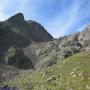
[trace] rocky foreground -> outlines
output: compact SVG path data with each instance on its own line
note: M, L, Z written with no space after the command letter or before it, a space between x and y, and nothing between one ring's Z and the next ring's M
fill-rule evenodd
M19 90L90 90L90 52L82 52L78 54L76 54L74 55L62 60L63 61L59 61L54 65L53 66L46 68L48 69L39 69L35 70L31 73L29 73L29 72L17 75L17 77L13 79L7 81L6 84L7 85L10 87L18 87Z

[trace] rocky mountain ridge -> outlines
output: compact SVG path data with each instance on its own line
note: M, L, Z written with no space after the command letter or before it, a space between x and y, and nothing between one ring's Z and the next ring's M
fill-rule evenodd
M64 58L66 58L76 53L78 53L85 50L89 51L90 42L89 36L90 38L90 26L89 26L82 32L76 33L72 35L67 36L56 39L52 39L54 38L45 30L43 26L42 26L36 22L31 20L29 21L25 21L24 17L22 13L19 13L5 21L0 23L0 60L1 64L3 62L4 64L13 65L17 67L22 69L25 68L29 69L33 67L33 68L37 69L38 68L45 68L54 64L59 60L61 60ZM26 65L24 65L25 62L30 63L30 66ZM23 59L24 57L24 61Z

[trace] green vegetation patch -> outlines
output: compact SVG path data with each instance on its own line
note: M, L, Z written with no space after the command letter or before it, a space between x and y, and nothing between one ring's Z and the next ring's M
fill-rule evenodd
M31 60L26 57L23 52L19 49L17 49L13 47L12 47L10 48L9 48L5 55L5 63L7 64L16 66L18 68L22 69L26 69L33 68L33 64Z
M58 63L50 67L46 70L42 70L38 69L39 70L32 72L31 74L27 73L29 74L20 75L14 80L9 81L8 84L11 86L16 86L20 88L20 90L90 90L90 53L83 52L78 54L77 54L70 57L61 61L58 61Z

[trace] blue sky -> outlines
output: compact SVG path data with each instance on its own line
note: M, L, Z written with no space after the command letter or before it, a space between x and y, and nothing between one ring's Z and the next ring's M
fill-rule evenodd
M82 31L89 23L90 25L90 0L0 0L0 21L6 20L6 19L15 14L19 12L22 12L24 15L26 20L34 20L40 23L46 28L48 32L52 34L54 37L58 37L73 33L78 31Z

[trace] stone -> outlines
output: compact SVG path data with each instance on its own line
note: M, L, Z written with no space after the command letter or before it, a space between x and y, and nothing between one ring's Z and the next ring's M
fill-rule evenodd
M41 74L44 78L45 76L47 73L48 72L42 72Z
M56 80L57 80L57 76L55 75L53 76L52 76L49 78L48 78L46 82L50 82Z
M70 75L73 75L74 73L75 72L71 72Z
M73 77L73 78L77 76L75 74L71 76Z
M90 85L86 85L86 90L90 90Z

